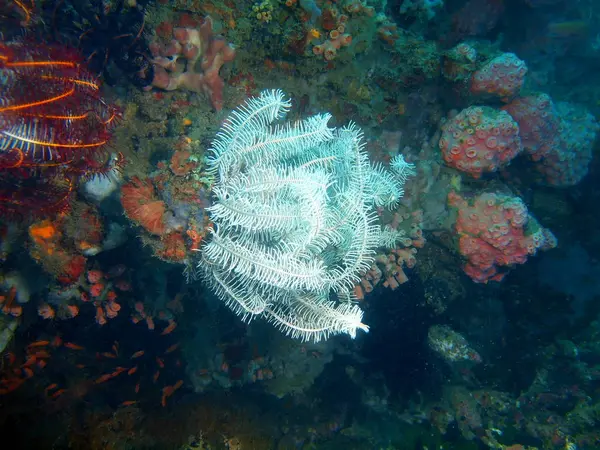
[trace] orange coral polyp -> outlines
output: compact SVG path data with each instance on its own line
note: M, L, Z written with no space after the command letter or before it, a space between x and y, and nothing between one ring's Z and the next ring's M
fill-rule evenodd
M35 240L47 240L51 239L56 236L57 232L56 227L48 221L43 221L40 223L31 225L29 229L30 236Z

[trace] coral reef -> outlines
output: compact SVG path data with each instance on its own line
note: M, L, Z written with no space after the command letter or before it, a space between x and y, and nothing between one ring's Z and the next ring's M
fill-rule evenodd
M600 89L595 76L600 46L600 3L592 1L534 0L162 0L0 1L0 429L28 448L115 449L119 448L354 449L490 448L508 450L600 449L598 270L600 239L597 142Z
M501 281L507 273L500 268L524 263L529 255L535 255L538 251L552 248L557 245L556 239L550 231L540 226L530 214L521 199L504 195L491 193L481 194L469 201L452 191L448 199L450 205L459 211L455 226L459 239L460 252L468 261L464 267L465 272L476 282Z
M153 57L154 75L152 86L169 91L179 89L184 89L205 94L216 111L220 111L223 106L222 102L224 82L218 73L224 64L233 60L235 56L235 48L221 37L214 35L211 16L206 16L196 28L188 27L172 27L172 40L164 45L157 41L151 43L150 48Z
M442 133L439 143L445 161L449 165L478 178L485 172L493 172L505 166L523 150L518 125L508 113L484 106L467 108L446 122L442 128Z
M470 88L471 92L478 97L498 97L506 101L516 96L520 91L524 83L525 76L527 73L527 67L524 61L520 60L517 56L511 53L505 53L494 58L487 62L479 69L473 73Z
M503 108L519 123L519 134L522 138L525 151L534 162L534 166L542 175L545 183L555 186L571 186L577 184L587 175L592 156L592 149L599 127L597 120L583 108L563 102L555 105L547 94L539 94L537 95L518 98Z

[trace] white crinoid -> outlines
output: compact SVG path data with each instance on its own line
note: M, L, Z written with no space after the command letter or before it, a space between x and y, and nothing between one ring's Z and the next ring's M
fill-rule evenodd
M380 166L372 166L366 154L361 131L353 124L340 128L329 128L330 114L321 114L293 123L280 123L292 104L280 90L263 92L232 112L217 135L207 160L208 170L216 177L213 204L208 210L214 226L210 231L211 237L202 249L199 267L218 297L246 322L260 315L290 336L304 340L318 341L334 334L346 333L354 338L358 329L369 330L362 322L362 311L354 301L353 288L374 261L375 251L381 242L381 230L374 206L394 206L402 194L402 185L413 166L397 158L391 172Z

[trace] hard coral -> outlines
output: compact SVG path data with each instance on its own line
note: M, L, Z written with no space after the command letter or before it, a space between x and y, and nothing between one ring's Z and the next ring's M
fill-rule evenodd
M121 191L121 202L127 216L132 220L136 222L152 234L161 235L166 232L166 228L164 220L164 215L166 208L164 202L157 199L152 183L147 180L142 181L135 176L130 182L122 186Z
M545 94L540 94L524 97L520 97L514 100L510 103L502 108L504 111L508 112L519 125L520 135L525 152L530 156L532 160L538 161L547 155L558 142L563 129L563 124L550 97Z
M508 113L484 106L485 107L470 107L462 111L443 126L439 146L447 164L478 178L485 172L493 172L506 165L521 152L522 148L518 125Z
M509 99L517 95L520 91L523 85L525 76L528 69L524 62L512 53L503 53L503 54L489 61L480 69L473 74L471 82L471 92L476 95L481 96L488 96L499 97L503 99Z
M525 263L529 255L535 255L537 251L553 248L557 245L556 239L551 231L540 226L533 216L529 214L527 208L520 198L500 194L490 193L481 194L469 201L452 191L448 196L449 205L458 209L458 216L455 225L455 229L459 237L459 251L467 260L464 269L465 273L476 282L501 281L507 273L503 268Z
M503 108L518 122L525 151L534 162L536 170L541 173L546 183L555 186L571 186L579 183L588 172L588 168L592 158L592 149L599 127L595 118L584 109L564 102L554 104L547 94L539 94L526 97L518 98Z
M174 28L172 32L172 40L168 45L162 45L156 41L150 45L154 67L154 78L152 82L152 86L169 91L179 89L186 89L191 91L205 94L210 100L213 107L219 112L222 108L222 91L225 84L218 74L224 63L234 60L235 54L235 48L221 37L213 34L212 20L208 15L197 28L186 27Z

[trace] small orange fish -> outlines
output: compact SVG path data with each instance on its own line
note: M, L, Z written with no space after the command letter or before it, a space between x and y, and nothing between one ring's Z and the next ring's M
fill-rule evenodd
M56 398L63 394L65 391L65 389L60 389L51 395L51 398L55 399Z
M54 383L50 385L45 389L45 393L48 394L48 391L52 390L58 387L59 386L55 383Z
M33 377L34 373L33 370L28 367L23 367L23 369L22 369L24 373L26 378L30 378Z
M183 384L183 380L178 380L175 384L174 386L173 384L173 389L174 391L180 388Z
M137 371L138 367L136 366L131 368L130 368L127 373L128 375L132 375Z
M26 347L30 348L33 348L46 346L50 344L50 342L46 340L39 340L41 341L36 341L32 343L31 343Z
M133 405L139 402L132 400L128 400L130 401L125 401L120 404L120 406L124 406L124 407Z
M84 369L86 366L83 364L76 364L76 368L80 369Z
M164 368L165 366L163 361L158 357L156 357L156 361L157 363L160 368Z
M128 369L124 367L118 366L113 373L113 376L116 376L128 370Z
M36 357L34 356L30 356L22 366L23 367L28 367L36 363Z
M117 357L116 355L110 352L104 352L100 354L102 355L101 356L108 358L109 358L113 359Z
M71 349L72 350L84 350L84 347L78 345L70 342L65 342L63 345L67 348Z
M169 323L169 324L161 333L161 335L165 335L169 334L177 327L177 323L175 321L171 320Z
M171 353L176 350L179 346L179 343L176 343L167 348L167 351L166 349L165 354L167 354Z
M147 326L150 331L151 329L151 331L155 329L155 325L153 320L152 317L148 316L147 315L146 320Z
M145 354L145 351L143 350L142 350L135 352L131 357L131 359L139 358Z
M158 379L160 374L160 370L157 370L153 377L153 381L155 384Z
M37 362L37 366L41 369L45 367L47 364L45 360L41 359L40 358Z
M95 382L97 384L103 383L113 378L113 374L105 374L96 379Z

